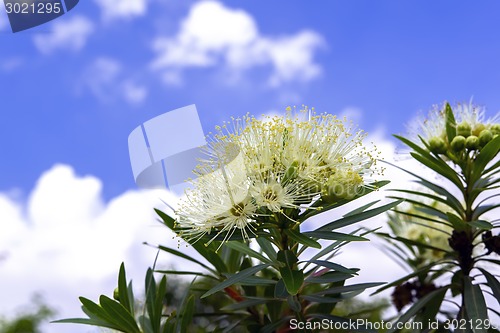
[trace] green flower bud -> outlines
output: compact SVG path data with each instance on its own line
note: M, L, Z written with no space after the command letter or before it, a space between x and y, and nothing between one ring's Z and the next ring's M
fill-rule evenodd
M479 136L482 131L486 129L486 126L484 124L480 123L478 124L476 124L472 131L472 135Z
M482 131L481 132L479 136L479 142L480 146L484 146L490 141L493 139L493 134L488 130L486 129Z
M118 286L116 289L115 287L113 294L113 298L118 301L119 301L119 291Z
M470 135L466 140L465 144L466 148L470 150L474 150L478 148L479 148L479 138L476 136Z
M462 136L466 138L471 135L471 125L465 122L461 122L463 123L457 125L457 136Z
M466 140L464 136L458 135L452 140L452 141L450 145L453 151L457 152L461 151L465 148Z
M490 131L491 131L493 135L498 134L500 134L500 124L493 124L492 126L491 124Z
M447 150L446 144L444 140L442 138L438 137L432 137L429 141L428 143L430 148L430 151L436 154L445 154Z

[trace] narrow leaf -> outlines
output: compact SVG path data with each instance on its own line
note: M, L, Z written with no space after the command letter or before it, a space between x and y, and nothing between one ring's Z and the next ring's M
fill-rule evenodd
M120 267L119 273L118 284L118 288L119 300L122 305L127 309L132 316L134 316L134 312L133 299L132 302L129 298L129 293L127 285L126 274L124 263L122 263Z
M293 240L308 247L317 248L317 249L321 249L321 244L316 241L308 237L308 236L293 229L285 229L285 234L287 235Z
M115 321L121 328L124 332L131 333L141 333L139 328L135 320L123 305L111 299L104 295L100 295L99 301L102 307L109 315L113 317Z
M308 261L308 262L331 269L335 271L336 271L349 274L356 274L356 270L352 270L345 267L341 265L327 261L323 260L310 260L312 261Z
M304 232L304 234L310 237L312 237L320 239L330 240L349 241L369 241L369 239L359 236L350 234L346 234L337 232L323 231L310 231L308 232Z
M484 230L490 230L494 227L493 226L490 222L483 220L477 220L473 221L467 222L468 224L473 226L479 229Z
M315 230L316 231L329 231L355 223L378 215L398 205L403 200L398 200L390 203L355 215L351 215L332 222L325 225Z
M420 299L409 308L404 315L401 316L397 321L397 322L392 325L393 328L386 333L392 333L397 331L398 323L405 323L413 317L422 309L432 300L437 297L441 298L443 293L446 293L447 288L440 288L428 294Z
M180 313L182 313L180 328L181 333L185 333L188 332L188 328L192 321L193 317L195 304L195 300L194 295L191 295L180 310Z
M477 325L474 323L484 323L488 318L487 309L484 297L479 285L474 285L471 281L467 276L464 280L464 293L465 309L467 318L473 322L472 329L474 333L485 333L488 331L481 325Z
M272 263L272 261L261 254L252 249L246 244L240 242L234 241L230 241L224 244L226 246L241 253L243 253L249 256L259 260L264 263Z
M456 135L456 121L454 116L453 111L449 103L446 103L445 109L446 121L446 132L448 140L451 144L451 142Z
M483 273L492 292L499 304L500 306L500 283L497 278L487 271L481 268L478 269Z
M243 270L235 274L217 285L211 289L201 296L202 299L224 289L225 288L233 285L271 265L269 264L261 264Z

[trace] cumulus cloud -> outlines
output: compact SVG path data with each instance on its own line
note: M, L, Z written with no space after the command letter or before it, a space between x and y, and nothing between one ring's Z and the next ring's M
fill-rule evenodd
M50 54L57 50L66 50L75 52L81 50L85 45L89 37L94 30L94 25L90 20L82 16L74 16L69 19L63 19L55 21L52 25L50 32L36 34L33 38L34 44L41 53L46 54Z
M103 102L111 102L117 99L122 99L132 104L139 104L144 101L148 94L148 91L146 87L127 77L124 71L122 64L117 60L113 58L101 57L92 62L85 70L81 82L84 88L89 90L93 95Z
M128 272L140 291L146 268L152 264L156 253L153 249L142 245L143 241L175 247L177 242L166 228L157 223L153 211L154 207L166 209L160 200L170 201L173 197L164 191L130 191L118 196L106 204L101 197L102 182L93 176L78 176L68 165L56 165L41 176L26 202L13 199L5 193L0 193L0 275L2 279L0 286L0 313L8 314L21 305L29 304L32 295L39 291L49 304L58 310L58 318L82 316L79 306L78 296L85 296L94 299L100 294L110 294L115 286L118 269L123 260L126 264ZM47 332L89 332L89 327L70 325L52 324L47 327ZM173 265L173 259L167 255L159 257L161 267Z
M324 45L324 39L317 33L310 30L304 30L292 35L278 36L280 37L261 35L253 17L245 11L226 7L220 2L209 0L195 3L192 7L188 15L181 23L178 33L174 36L158 37L154 40L153 47L157 55L152 64L153 69L162 69L167 83L178 83L180 72L186 68L207 68L222 64L235 73L259 66L269 66L273 69L268 81L271 86L278 86L289 81L300 81L305 82L318 77L321 73L321 68L314 60L315 51Z
M147 10L147 0L95 0L96 4L101 8L102 12L103 18L109 20L111 19L126 18L126 19L144 15Z

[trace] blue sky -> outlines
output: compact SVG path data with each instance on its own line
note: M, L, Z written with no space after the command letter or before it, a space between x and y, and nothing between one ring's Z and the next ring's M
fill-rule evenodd
M58 318L77 316L80 310L77 297L81 295L94 299L113 290L119 264L125 260L138 286L146 269L154 261L155 251L141 245L142 241L177 246L165 229L159 232L152 209L169 194L136 191L128 156L127 137L140 124L167 111L196 103L205 132L232 116L277 112L289 105L313 105L317 111L350 116L365 130L377 133L379 149L391 156L395 150L389 134L404 132L407 122L436 103L469 101L472 96L475 102L488 108L490 117L500 109L500 19L500 4L497 0L474 2L444 0L438 1L257 1L83 0L73 10L50 23L16 34L10 32L4 11L0 10L0 260L0 315L9 312L16 306L29 303L30 295L41 290L49 303L59 310ZM369 280L375 273L380 280L390 281L400 276L394 263L381 254L375 261L365 261L367 251L377 251L371 242L363 247L353 247L340 262L362 268ZM52 333L88 332L87 328L51 325L45 330ZM390 173L389 177L400 187L407 177ZM380 219L370 222L370 228L385 223Z
M340 113L348 107L363 112L358 125L369 131L383 126L387 133L399 133L416 113L444 100L467 101L474 95L475 102L487 106L491 112L500 110L500 41L498 36L500 4L496 1L467 2L447 1L324 1L320 2L260 1L226 1L218 3L224 12L218 23L224 32L217 45L208 43L196 51L208 57L203 64L185 59L195 44L180 46L180 35L187 35L205 24L213 24L210 19L200 20L209 10L184 25L192 10L201 3L189 1L120 1L122 8L112 7L109 0L82 1L74 10L50 23L15 35L4 24L0 35L1 121L3 126L0 136L0 174L0 190L20 189L28 192L41 173L56 163L65 163L73 166L78 174L93 174L104 181L104 197L109 198L135 186L128 161L127 136L132 129L144 121L169 110L189 104L196 103L206 132L230 116L249 112L258 114L283 109L288 105L310 105L323 112ZM184 59L170 59L167 65L153 64L172 49L154 49L155 41L164 39L184 48ZM265 50L257 56L245 45L239 59L229 64L227 48L240 45L238 38L255 43L263 42ZM305 58L290 64L279 55L279 49L291 58ZM253 36L245 37L253 29ZM234 22L228 19L236 14Z

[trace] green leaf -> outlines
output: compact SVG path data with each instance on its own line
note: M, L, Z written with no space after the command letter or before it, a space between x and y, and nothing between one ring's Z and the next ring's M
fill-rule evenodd
M321 244L314 240L308 237L308 236L293 229L285 229L285 234L287 235L293 240L308 247L317 248L317 249L321 249Z
M184 253L174 249L160 245L158 248L164 251L175 255L179 257L195 263L206 269L215 273L216 273L214 270L205 264L196 259L192 258L192 257L187 255Z
M447 200L442 198L442 197L428 193L410 190L400 189L389 189L389 191L391 191L410 194L413 196L420 197L425 197L443 204L452 209L455 210L454 206L450 204ZM458 215L459 214L463 213L463 207L460 211L456 211ZM395 198L408 200L406 199L408 198L397 197L395 197Z
M286 323L290 321L293 317L294 316L284 316L284 317L279 320L280 321L270 323L264 326L259 332L260 333L271 333L276 332L277 329L282 326Z
M500 283L496 277L485 270L481 268L477 268L483 273L487 281L488 285L499 304L500 306Z
M440 309L447 291L446 286L441 293L439 293L428 302L425 306L424 310L419 313L415 319L416 322L418 320L426 325L432 321L434 321Z
M420 180L414 181L417 183L428 188L436 193L445 197L447 202L447 205L454 209L457 212L464 212L464 208L458 199L447 190L444 188L433 183L428 181L422 177L418 175L400 167L389 162L384 162L390 165L409 174Z
M463 189L463 185L455 170L449 166L446 162L432 154L430 152L409 140L401 136L395 135L395 137L416 151L409 154L413 157L418 161L429 168L437 172L452 182L456 186L460 189ZM427 144L421 137L420 139L424 144L428 148Z
M310 295L318 295L316 296L323 295L338 294L355 291L359 291L359 290L363 291L368 288L372 288L383 284L385 283L358 283L360 284L356 284L345 286L334 287L323 290Z
M455 230L460 231L464 230L466 226L466 222L464 222L461 218L454 214L449 212L446 213L448 220L452 225Z
M117 302L111 299L104 295L100 295L99 301L102 307L114 320L121 328L124 332L131 333L141 333L141 332L136 322L134 317L130 314L124 306Z
M428 244L428 243L413 240L398 236L392 236L388 234L384 233L378 233L378 235L380 235L386 238L396 240L401 242L408 246L408 245L413 246L415 246L421 248L429 249L429 250L441 252L448 253L448 251Z
M446 132L448 140L451 144L451 142L456 135L456 121L454 116L453 111L449 103L446 103L445 109L446 123Z
M158 273L168 275L188 275L203 276L203 277L212 279L217 280L214 276L197 272L191 271L187 271L167 270L155 270L155 273Z
M355 223L378 215L398 205L403 200L398 200L390 203L355 215L351 215L332 222L325 225L315 230L316 231L329 231Z
M257 259L264 263L272 263L272 261L261 254L252 249L246 244L240 242L234 241L230 241L224 244L226 246L234 250L247 255L249 256Z
M480 206L474 209L473 215L472 218L474 219L478 219L480 216L489 211L500 208L500 204L489 204L491 205L486 205Z
M349 241L347 242L354 241L369 241L369 239L360 236L335 232L327 231L310 231L308 232L304 232L304 234L310 237L312 237L320 239L330 240Z
M287 290L290 295L296 295L301 287L304 281L304 275L302 271L292 269L287 266L279 269L282 279L285 285Z
M367 209L371 207L377 203L381 201L380 200L376 200L372 202L371 202L353 210L342 216L345 217L355 215L363 212Z
M276 261L277 259L277 253L275 249L269 239L263 237L260 237L256 238L257 242L262 250L271 260L272 261Z
M311 276L307 277L305 281L308 283L315 284L321 284L332 283L346 280L354 276L351 274L344 273L338 272L327 272L323 274L316 276Z
M156 294L154 298L154 305L155 313L154 317L151 317L150 320L152 324L152 328L154 332L159 332L161 327L162 315L163 308L164 304L164 298L167 292L167 285L166 276L163 276L160 283L156 289Z
M84 312L89 313L102 320L109 323L116 324L116 323L113 317L106 312L102 307L92 301L88 299L83 297L79 297L80 301L82 304L84 308ZM88 313L89 317L91 316Z
M441 299L444 292L445 294L448 288L440 288L426 295L420 299L409 308L404 315L401 316L392 326L393 328L386 333L392 333L397 331L398 323L405 323L413 317L430 302L435 298Z
M265 268L270 266L270 264L261 264L243 270L233 275L227 279L212 288L200 297L204 298L209 296L228 287L233 285L258 272Z
M277 256L277 260L283 263L287 266L291 268L298 262L298 260L294 253L290 250L282 250L278 252Z
M176 231L174 227L175 223L175 219L171 217L167 214L160 210L155 208L154 210L161 219L166 226L170 229L175 232Z
M183 304L179 311L182 315L180 323L180 329L181 333L185 333L188 332L188 328L192 321L195 307L195 297L196 296L192 295L187 299L187 302L183 302Z
M416 276L421 275L425 275L435 266L440 264L441 262L440 261L436 261L424 266L417 270L405 276L390 283L385 285L382 287L378 289L373 293L370 295L374 295L379 293L389 288L399 285Z
M341 297L325 297L314 295L302 295L301 298L309 302L314 303L324 304L333 303L337 303L343 301L341 300L345 300Z
M273 285L277 283L277 281L272 279L260 277L258 276L252 276L244 279L239 282L241 285L250 286L264 286Z
M95 326L100 327L109 328L114 330L121 331L120 327L109 322L96 319L80 318L68 318L70 319L65 319L53 321L50 322L53 323L62 323L81 324Z
M493 226L490 222L483 220L474 220L476 221L471 221L467 222L468 224L473 226L479 229L484 230L490 230L494 227Z
M341 265L327 261L323 260L310 260L308 262L331 269L335 271L355 275L357 271L358 270L355 270L349 269Z
M448 165L440 159L434 157L428 153L424 155L418 154L414 152L411 152L410 155L419 162L430 169L438 173L447 179L458 188L462 190L463 188L463 184L457 174L455 170L454 170Z
M291 310L295 312L299 312L302 310L302 306L296 295L289 295L287 299L287 303Z
M481 150L479 154L474 161L473 166L471 180L474 183L480 178L485 168L489 162L493 160L493 158L497 155L500 150L500 135L486 144Z
M369 184L365 185L362 189L361 193L354 198L350 200L345 199L331 204L328 204L320 209L316 210L307 210L302 214L300 215L302 222L309 218L318 214L326 212L332 209L336 208L353 201L366 195L390 183L390 181L379 181Z
M485 333L488 331L481 325L477 325L473 323L484 323L488 317L487 308L484 297L479 285L473 285L469 277L465 277L463 281L464 281L464 299L466 315L469 320L472 320L472 329L474 333Z
M225 306L220 309L223 311L235 311L239 310L253 307L258 305L265 304L270 301L274 301L274 299L264 298L249 298L239 302Z
M275 286L274 293L274 297L280 299L284 299L288 297L289 295L289 293L288 293L284 282L283 279L279 279Z
M133 301L131 302L129 298L129 291L127 286L126 273L124 264L123 261L120 267L118 282L118 288L119 300L122 305L127 309L132 316L134 316L134 306Z

